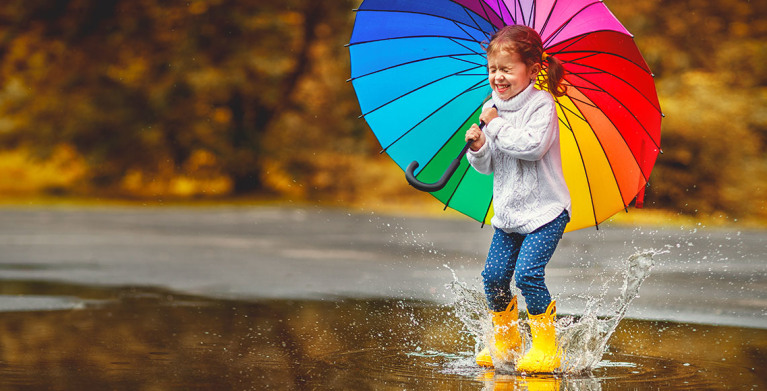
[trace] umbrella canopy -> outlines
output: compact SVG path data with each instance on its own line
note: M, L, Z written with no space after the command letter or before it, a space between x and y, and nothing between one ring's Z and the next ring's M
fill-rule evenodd
M351 79L364 117L386 153L404 170L414 160L423 165L415 174L420 181L431 182L437 180L464 145L464 133L478 118L482 106L492 93L487 80L486 57L482 44L488 42L493 33L505 25L524 24L538 31L543 41L545 52L558 58L564 65L567 94L556 99L559 121L564 175L572 197L572 215L567 231L599 224L637 199L638 206L660 148L660 125L662 116L652 74L628 32L600 0L365 0L358 9L350 43ZM492 195L492 177L478 173L464 159L445 187L432 193L443 204L487 224L493 216Z

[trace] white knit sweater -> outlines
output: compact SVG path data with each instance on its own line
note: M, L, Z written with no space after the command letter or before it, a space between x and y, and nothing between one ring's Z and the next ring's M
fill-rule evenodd
M491 221L493 226L509 233L530 233L558 217L565 209L571 214L571 204L569 192L563 176L560 147L559 125L553 97L547 92L536 89L532 83L523 92L508 100L502 100L493 92L492 99L485 104L484 108L496 106L500 117L489 122L483 130L486 137L486 143L476 152L469 150L467 157L471 165L479 172L485 174L494 174L493 189L494 216Z

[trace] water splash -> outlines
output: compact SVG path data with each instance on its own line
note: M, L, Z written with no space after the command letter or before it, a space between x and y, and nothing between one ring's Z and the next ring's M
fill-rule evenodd
M597 298L590 298L584 311L584 315L576 320L571 317L564 317L557 322L558 342L563 357L562 372L567 373L580 373L589 371L597 366L607 348L608 340L624 317L631 303L638 295L641 284L649 275L653 265L653 256L659 252L652 250L634 254L626 261L627 267L622 273L623 284L619 294L609 306L606 296L607 289L614 281L614 278L605 282L602 295ZM608 306L607 316L599 316L603 311Z
M641 284L649 275L654 264L653 257L663 252L655 250L646 250L634 254L626 260L626 267L604 283L601 294L597 297L589 297L582 315L578 317L566 316L559 319L556 324L558 345L562 356L562 364L557 372L568 374L587 373L598 366L607 348L609 339L625 315L631 303L638 295ZM446 286L455 295L451 305L456 316L462 323L465 329L475 340L475 354L492 340L492 324L484 293L459 280L453 270L446 266L453 274L453 281ZM529 327L524 313L520 313L520 328L524 346L529 349L530 342ZM618 284L617 280L622 277L623 282L618 295L610 300L607 294L610 288ZM502 363L496 366L496 372L513 371L513 363ZM514 290L513 294L520 293Z

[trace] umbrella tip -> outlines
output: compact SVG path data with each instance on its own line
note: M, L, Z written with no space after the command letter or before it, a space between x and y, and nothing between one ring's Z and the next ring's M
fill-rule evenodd
M660 154L664 154L664 152L661 148L659 151Z

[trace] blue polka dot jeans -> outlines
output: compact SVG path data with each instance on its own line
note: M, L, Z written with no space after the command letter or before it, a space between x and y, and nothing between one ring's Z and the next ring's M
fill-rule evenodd
M551 300L551 296L544 282L544 269L551 258L562 236L566 225L570 219L568 212L564 211L557 218L529 234L507 233L500 229L496 229L492 241L484 269L482 273L486 297L491 310L497 312L504 311L511 300L511 292L510 285L512 276L527 304L528 314L533 315L544 313Z

